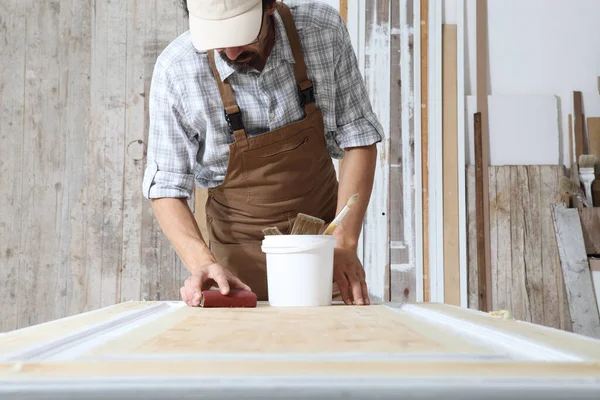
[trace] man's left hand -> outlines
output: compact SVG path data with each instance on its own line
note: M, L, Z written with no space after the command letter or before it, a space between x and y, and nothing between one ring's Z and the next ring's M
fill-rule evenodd
M365 277L365 272L355 250L340 248L334 249L334 270L333 275L334 281L338 284L344 303L348 305L356 304L357 305L369 305L370 303Z

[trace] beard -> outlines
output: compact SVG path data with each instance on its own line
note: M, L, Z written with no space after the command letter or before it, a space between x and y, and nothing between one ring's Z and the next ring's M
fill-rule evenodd
M259 58L259 53L248 51L242 53L234 60L229 59L225 53L225 52L219 54L223 61L227 64L232 68L238 72L246 72L254 68Z

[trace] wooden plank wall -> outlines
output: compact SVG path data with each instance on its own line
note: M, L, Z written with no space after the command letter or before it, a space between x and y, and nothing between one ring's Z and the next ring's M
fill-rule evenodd
M70 0L54 1L4 0L0 6L0 41L3 45L0 60L0 182L0 304L0 331L6 331L93 309L128 299L176 299L185 271L160 230L141 192L148 121L148 94L153 66L157 56L168 43L188 27L177 0L117 0L93 2Z
M566 330L572 330L552 218L551 205L558 191L559 180L566 172L563 166L489 166L489 200L491 252L492 310L507 309L517 319ZM469 308L478 309L478 294L475 216L475 171L473 166L467 166L468 277Z
M11 330L129 300L179 299L179 288L188 273L161 231L140 189L144 170L148 122L148 96L155 59L171 40L188 28L178 0L111 0L106 2L6 0L0 5L0 43L4 43L0 66L0 206L0 331ZM370 0L365 2L363 43L365 79L374 109L387 131L380 149L374 198L368 214L363 235L365 263L377 299L400 301L416 299L416 283L412 204L414 193L411 174L414 169L410 91L401 83L401 76L413 77L411 71L401 69L402 57L412 57L412 46L399 40L405 36L412 44L412 0ZM192 208L203 206L203 198L189 200ZM194 213L202 223L203 212Z

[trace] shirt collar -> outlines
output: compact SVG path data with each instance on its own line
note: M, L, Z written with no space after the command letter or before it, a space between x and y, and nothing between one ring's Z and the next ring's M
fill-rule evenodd
M275 67L281 61L286 61L292 64L295 62L282 18L277 11L273 15L275 23L275 43L264 69L263 72L267 71ZM222 59L219 54L215 50L215 64L222 81L226 79L233 74L237 72Z

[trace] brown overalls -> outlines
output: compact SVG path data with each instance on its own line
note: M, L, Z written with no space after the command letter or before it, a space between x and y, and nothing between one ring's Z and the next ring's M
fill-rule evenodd
M218 262L251 287L260 300L267 300L266 258L260 247L263 239L262 229L276 226L283 234L288 234L294 219L299 212L318 217L328 222L334 218L337 204L338 183L332 160L326 148L325 136L322 113L316 108L312 83L308 78L302 50L293 19L288 7L282 3L277 3L278 10L283 20L295 60L294 71L299 91L299 104L303 105L305 112L304 119L254 137L247 137L240 112L227 79L222 83L215 65L213 52L208 52L213 73L217 82L224 107L226 118L235 140L230 146L229 162L226 175L221 185L208 191L206 210L210 249Z

